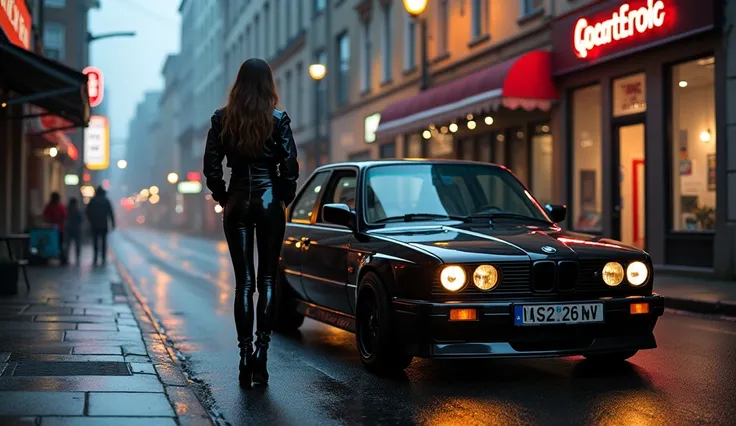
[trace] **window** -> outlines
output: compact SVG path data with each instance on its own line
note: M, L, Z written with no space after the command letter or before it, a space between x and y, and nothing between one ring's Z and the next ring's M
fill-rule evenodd
M379 153L380 158L384 159L387 158L396 158L396 147L395 142L389 142L391 143L386 143L380 146Z
M351 210L355 210L356 190L356 173L351 171L352 172L341 172L341 176L338 177L330 197L326 197L326 202L322 204L328 203L345 204L349 206Z
M322 131L321 122L326 118L327 114L326 108L327 94L326 78L316 82L315 86L317 101L315 106L316 110L315 112L320 124L318 127L318 132ZM327 64L327 53L324 51L320 51L315 55L316 59L316 63L323 64Z
M285 44L288 45L292 38L292 34L294 27L292 24L292 8L293 4L291 4L289 0L285 1L285 5L286 3L285 10L285 29L286 37Z
M285 85L283 94L282 99L283 97L282 105L286 111L290 111L293 104L292 93L292 71L287 71L285 75Z
M269 3L265 3L263 11L263 59L270 57L271 51L270 40L273 38L269 36L268 32L271 27L270 16L270 7Z
M549 124L543 124L535 127L535 131L531 138L532 162L531 168L532 172L532 176L531 189L533 194L543 206L552 203L553 188L552 184L553 152L552 137Z
M579 231L601 232L602 188L601 107L601 85L597 85L576 90L572 97L573 121L571 138L573 157L572 177L573 187L573 207L574 221L572 226Z
M472 18L471 28L472 32L471 35L473 40L480 38L485 32L485 7L484 3L488 3L483 0L472 0Z
M347 104L349 99L349 76L350 54L350 43L348 33L344 33L338 37L337 44L337 52L339 60L339 65L337 95L337 104L340 106Z
M45 7L54 8L62 8L66 7L66 1L64 0L46 0L44 4Z
M376 131L380 122L381 114L379 113L375 113L368 116L364 118L364 143L371 143L375 142L376 138Z
M416 65L416 58L417 54L416 49L416 19L412 18L408 13L404 14L405 18L404 60L404 70L407 71L415 69Z
M274 50L276 54L279 52L282 46L282 32L280 28L281 19L280 2L279 0L274 0L274 11L273 28L274 34L273 38L275 43Z
M363 60L361 74L361 91L364 92L369 91L371 88L372 72L371 74L372 66L372 62L370 22L368 19L363 22Z
M304 0L298 0L297 9L297 28L300 33L302 29L304 24Z
M612 89L613 91L613 116L617 117L646 112L646 78L645 73L640 73L614 80Z
M328 175L328 172L320 172L313 177L300 195L299 199L293 205L291 217L291 222L296 223L308 224L311 223L311 219L316 202L323 188L323 186Z
M715 227L716 187L716 139L715 112L714 57L708 57L676 65L672 69L672 137L671 145L672 225L674 231L713 231Z
M392 54L391 56L392 38L391 13L392 7L390 3L383 7L383 39L382 60L383 70L382 81L385 82L391 81L392 77Z
M406 139L405 143L404 158L419 158L424 157L424 145L423 140L421 135L417 133L409 135Z
M448 53L449 35L449 25L450 13L448 5L449 0L439 0L439 8L437 16L437 29L438 27L437 36L437 44L438 56Z
M302 120L301 119L303 113L304 115L305 107L303 101L303 90L304 68L301 62L296 65L296 74L295 78L296 82L296 99L295 114L292 118L293 127L297 127L301 125Z
M317 14L323 11L326 7L326 0L314 0L314 8L315 14Z
M544 5L544 0L521 0L523 7L523 15L527 15L532 14L542 9Z
M65 60L65 26L59 23L49 22L45 24L44 31L44 37L43 39L45 56L52 60L61 61Z

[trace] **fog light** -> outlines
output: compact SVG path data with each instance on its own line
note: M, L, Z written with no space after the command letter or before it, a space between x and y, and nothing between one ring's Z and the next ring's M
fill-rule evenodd
M477 320L477 313L476 309L450 309L450 321L473 321Z
M649 303L632 303L630 306L630 314L634 315L639 314L648 314L649 312Z

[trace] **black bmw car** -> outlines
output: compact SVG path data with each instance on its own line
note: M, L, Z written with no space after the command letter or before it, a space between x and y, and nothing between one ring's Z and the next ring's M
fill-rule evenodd
M563 231L558 224L566 218L566 206L541 205L507 168L491 164L455 161L400 160L335 164L319 168L309 178L289 210L287 229L280 263L282 275L277 288L277 328L286 332L300 326L305 316L355 333L358 352L364 365L372 371L402 370L417 356L433 358L538 357L581 355L604 363L628 359L640 350L656 348L653 329L664 308L663 298L653 293L653 269L648 253L613 240Z

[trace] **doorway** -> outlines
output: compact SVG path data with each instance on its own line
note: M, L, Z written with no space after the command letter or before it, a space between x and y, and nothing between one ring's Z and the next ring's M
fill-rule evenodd
M614 170L618 171L617 185L614 191L614 206L613 223L614 237L626 244L642 249L646 249L646 213L645 132L646 128L643 122L614 126Z

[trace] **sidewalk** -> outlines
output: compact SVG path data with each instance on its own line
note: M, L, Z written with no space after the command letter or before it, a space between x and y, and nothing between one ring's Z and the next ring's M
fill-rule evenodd
M662 295L665 299L665 306L668 308L699 313L714 314L736 317L736 281L720 281L676 275L669 272L655 272L655 278L654 291Z
M110 263L104 268L90 268L91 259L83 259L81 267L71 266L67 268L43 267L30 269L32 291L27 295L22 285L15 297L0 297L0 424L65 425L209 425L213 423L178 366L175 352L166 344L166 337L160 334L143 306L131 294Z

